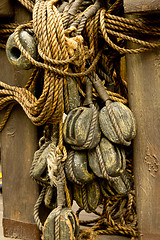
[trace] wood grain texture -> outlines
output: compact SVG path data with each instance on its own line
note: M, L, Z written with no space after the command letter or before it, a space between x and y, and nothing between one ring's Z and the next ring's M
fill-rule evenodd
M24 229L30 225L35 227L32 228L36 228L33 218L33 208L36 201L38 197L39 190L37 184L31 179L29 174L34 152L37 148L37 128L33 125L24 112L21 107L17 105L14 109L4 129L1 134L1 153L2 163L3 185L3 199L4 203L3 208L3 214L4 220L3 225L4 229L7 229L7 232L3 232L8 236L13 237L16 235L17 238L38 240L41 238L36 233L34 239L32 231L30 231L30 238L29 236L29 232ZM19 70L10 64L7 58L4 50L1 50L0 55L0 67L1 71L0 76L0 80L11 85L19 86L23 87L30 77L31 71ZM25 9L19 4L15 4L15 22L21 23L30 19L31 17ZM12 221L17 223L21 227L16 227L13 232ZM5 221L6 218L9 221ZM25 223L27 224L25 227ZM38 230L35 231L39 232Z
M11 0L1 0L0 3L0 19L2 18L6 18L10 17L9 18L13 17L14 13L13 5Z
M122 1L124 2L124 12L127 13L138 13L155 12L160 11L160 1L158 0L133 0L135 1L131 0L126 0Z
M129 94L129 100L130 106L135 116L137 124L137 135L134 141L134 147L133 151L134 155L134 171L135 175L136 197L138 217L139 235L139 240L156 240L160 239L160 193L159 189L160 175L160 150L159 146L160 140L160 68L160 50L147 51L149 52L139 54L127 55L127 70ZM134 47L134 45L128 47Z
M23 222L19 221L11 220L12 219L3 218L4 234L7 237L13 236L16 240L17 238L17 237L21 239L29 240L34 239L40 239L40 236L39 231L36 224Z

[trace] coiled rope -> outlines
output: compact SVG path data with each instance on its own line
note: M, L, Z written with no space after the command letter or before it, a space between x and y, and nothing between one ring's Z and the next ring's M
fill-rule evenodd
M160 47L159 43L146 42L131 36L130 35L134 36L138 32L145 36L151 36L149 35L159 36L160 32L160 28L151 24L147 24L143 21L131 20L111 14L116 12L122 4L122 1L115 2L108 11L104 9L99 10L93 17L88 19L86 23L86 31L89 38L89 49L91 60L91 65L86 71L84 68L85 62L82 38L76 39L77 45L75 52L75 56L69 57L67 49L65 31L63 25L62 16L54 5L55 1L44 2L46 1L37 1L36 5L33 1L25 1L19 0L22 4L33 12L33 17L34 21L20 26L15 31L16 35L15 39L21 52L37 67L45 69L44 76L44 87L40 98L38 99L26 89L22 88L17 88L11 87L1 82L0 83L2 90L0 90L0 109L8 107L4 118L0 128L2 130L6 122L13 107L13 102L18 102L22 107L27 115L35 125L39 126L48 121L52 121L59 122L64 110L64 101L63 92L65 92L66 82L65 78L68 76L79 78L89 74L95 67L103 51L98 52L98 30L102 35L106 43L121 54L128 53L139 53L153 48ZM44 63L35 61L24 49L19 39L19 31L26 28L34 29L39 43L38 47L40 56L44 59ZM0 24L0 46L4 48L8 36L14 31L18 24ZM111 41L109 35L125 40L138 43L144 47L137 49L126 49L125 47L121 47ZM76 54L78 52L77 57L81 54L83 61L82 72L68 72L68 64L70 63L74 64ZM50 34L51 30L53 33L53 39ZM46 12L49 15L46 17ZM82 62L79 58L79 63ZM67 98L66 93L64 98Z
M104 81L104 85L110 96L110 98L127 103L126 94L124 90L126 83L121 79L118 66L120 57L126 53L133 54L160 47L159 43L154 41L152 42L145 41L142 39L152 36L159 37L160 33L160 29L157 23L154 24L141 19L135 20L129 20L121 16L123 4L122 0L117 0L108 10L103 6L99 6L96 0L94 5L92 1L77 2L76 4L71 0L62 7L58 2L52 1L17 0L33 14L33 21L19 26L16 24L0 24L0 47L5 48L6 41L9 35L15 31L15 39L19 49L23 54L35 67L33 74L24 88L16 87L0 82L0 110L7 109L0 128L2 130L6 122L15 103L20 104L31 121L38 126L48 123L60 123L65 107L67 110L66 77L69 76L76 78L78 87L80 93L84 98L83 86L85 77L94 70L101 76ZM134 192L130 192L128 196L122 198L120 196L109 199L104 199L102 213L95 212L99 217L92 221L82 221L80 223L90 227L80 235L80 239L94 239L97 234L118 234L130 236L133 240L137 235L137 223L135 207L135 199ZM23 29L30 29L35 31L38 44L38 51L43 61L37 61L31 58L22 45L19 39L19 32ZM44 76L43 89L38 100L33 93L40 76ZM62 134L59 140L59 163L65 159L67 154L63 147ZM35 207L35 215L40 229L42 229L37 215L40 202L42 201L45 189L44 188ZM135 49L126 49L125 45L125 41L130 41L138 44L142 47ZM110 78L117 92L112 92L107 88L108 78ZM94 10L94 13L89 13L91 6L98 5ZM58 233L59 219L57 218L56 223L57 227L56 232L58 240ZM93 97L97 99L98 97L97 93L93 90ZM64 175L61 179L64 185L65 181ZM108 75L104 74L107 68ZM59 217L60 208L58 208L58 215ZM132 169L128 169L132 174ZM78 36L74 36L76 32ZM119 95L123 92L123 96ZM94 223L92 227L89 226ZM79 8L77 9L77 3Z

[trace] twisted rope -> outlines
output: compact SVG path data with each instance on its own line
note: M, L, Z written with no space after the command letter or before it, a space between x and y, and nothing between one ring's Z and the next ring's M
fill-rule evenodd
M55 225L55 234L54 232L55 236L55 240L60 240L60 215L62 208L61 206L60 206L56 208L56 212Z
M76 178L74 173L73 170L73 165L72 167L73 163L73 160L75 152L75 151L72 150L72 152L71 150L68 156L68 167L69 175L72 181L77 184L79 185L83 184L81 182L76 179L78 178Z
M56 148L54 143L53 142L50 144L51 150L47 157L47 161L48 175L50 179L50 184L53 188L54 185L55 187L57 183L55 174L57 174L57 165L56 152Z
M67 156L66 155L63 146L62 125L63 127L62 121L61 119L61 121L59 124L59 145L58 145L56 150L57 158L57 195L57 206L58 206L55 211L56 211L55 224L55 240L59 240L60 238L60 216L62 208L65 206L65 181L66 181L65 177L64 168L64 164L62 164L65 160ZM61 151L61 150L63 150L64 156Z
M153 43L145 41L143 41L139 39L114 31L107 28L107 26L110 26L110 25L106 24L108 25L106 26L105 20L107 21L107 18L105 19L105 15L107 17L107 16L109 17L112 15L107 15L107 11L104 9L103 8L100 14L100 28L103 36L105 40L109 45L110 46L121 54L128 53L133 54L140 53L149 50L149 49L158 48L160 47L160 44L158 43ZM108 33L112 35L120 38L126 40L139 44L143 46L142 48L134 49L129 49L123 48L113 43L113 41L109 38ZM120 18L115 17L116 21L121 21ZM133 30L132 26L131 28L130 26L130 30ZM118 27L118 31L120 29L122 28ZM122 22L124 19L125 18L122 18ZM144 31L145 34L148 32ZM116 27L114 27L114 30L115 30ZM142 30L141 34L143 32ZM159 34L160 33L156 34L159 35Z
M39 62L32 58L29 53L25 50L21 43L19 39L19 32L23 29L28 28L32 28L31 22L27 24L21 25L15 30L15 40L20 50L25 57L34 65L40 68L42 68L48 70L64 77L66 76L75 77L81 77L86 76L91 72L92 72L100 58L102 53L102 48L97 54L97 55L92 63L89 68L85 71L73 73L61 70L52 66L48 65L44 63ZM63 64L63 61L62 62ZM56 65L56 62L55 63Z
M70 193L67 185L67 181L65 177L65 192L67 204L67 205L70 209L72 206Z
M113 235L118 234L126 236L126 235L131 237L131 239L136 239L137 235L138 235L136 226L137 222L132 212L128 213L128 206L132 207L131 206L135 200L132 196L132 201L130 196L134 194L130 193L128 196L122 199L121 197L113 197L113 199L108 199L104 200L103 209L102 213L98 213L96 212L94 213L101 217L99 217L96 219L90 221L86 221L82 220L80 222L86 226L89 226L86 230L82 230L79 239L92 239L92 235L96 238L97 235ZM91 222L95 224L91 226L90 227ZM116 221L113 220L115 219Z
M82 188L81 186L82 192L82 197L83 207L86 212L91 213L91 210L89 208L87 197L86 189L85 184L82 184Z
M106 105L106 108L109 114L110 119L116 133L121 143L122 144L126 146L129 146L131 143L131 141L126 141L123 136L122 132L117 122L116 117L113 111L112 104L111 106L111 102L112 101L108 100L105 105Z
M44 69L44 83L42 93L39 99L34 96L33 92L38 79L36 76L30 79L25 88L12 87L6 84L0 83L0 111L4 108L8 108L4 117L3 128L15 103L18 102L35 125L39 126L49 122L60 122L64 109L64 97L67 103L67 95L65 91L66 85L66 76L76 77L79 91L83 97L83 76L87 75L94 70L98 72L107 83L107 78L102 69L98 69L97 64L101 56L105 58L108 64L107 69L112 65L110 75L112 81L117 80L118 84L116 89L117 93L110 92L110 96L115 100L117 99L126 103L128 101L119 95L118 91L124 94L119 88L123 89L125 84L121 79L115 78L115 74L119 75L118 69L115 66L115 60L120 54L131 53L138 53L159 47L159 43L143 41L136 36L141 32L141 38L152 35L156 37L160 35L160 31L159 27L145 21L140 20L130 20L118 16L122 10L122 0L118 0L108 9L100 9L88 18L86 17L86 13L90 10L92 2L84 1L83 5L79 0L79 9L74 8L74 15L71 8L76 5L73 0L61 7L61 13L58 12L54 6L55 1L36 1L23 0L19 0L29 11L33 12L34 17L33 22L20 26L16 29L15 36L16 41L21 52L37 67ZM132 236L132 240L137 236L136 225L135 199L133 194L129 193L127 203L117 200L109 200L112 205L112 211L106 203L108 210L107 218L105 215L97 221L94 227L86 231L83 236L94 240L96 234L120 234ZM19 32L23 29L34 29L37 38L39 55L43 58L43 62L39 62L33 59L24 49L19 39ZM0 24L0 47L4 48L7 38L15 29L16 25L4 25ZM77 31L77 34L83 34L85 40L76 38L77 46L72 57L69 53L66 43L68 38ZM140 44L142 47L138 49L126 49L123 42L116 41L120 38L125 41L130 41ZM64 161L67 155L62 143L62 137L60 143L59 155ZM56 238L59 239L59 217L61 207L57 209ZM107 50L107 58L104 53L106 52L105 46L103 45L103 50L99 50L99 46L102 38L107 46L111 46L111 50ZM118 203L121 208L118 214L120 219L119 225L114 223L115 218L117 222L117 216L114 214L117 210ZM71 22L78 29L68 31L67 27L70 27ZM87 55L83 48L86 43L88 48ZM126 212L122 214L122 207L126 205ZM89 60L92 65L85 69ZM110 36L114 39L116 43L111 40ZM79 66L74 63L78 60ZM33 75L38 72L37 68ZM107 176L104 169L103 174ZM94 92L93 96L98 97ZM114 208L114 201L117 203ZM69 16L68 11L72 12ZM66 181L62 178L62 182ZM104 225L106 229L103 231ZM119 132L120 137L122 132Z
M37 150L34 154L34 156L31 168L30 169L30 175L34 180L36 182L40 185L44 186L45 188L46 184L47 183L44 183L34 178L33 173L33 169L34 171L35 166L37 163L37 162L39 159L41 155L46 148L51 142L52 141L48 141L46 142L42 145L40 149Z
M65 199L65 194L64 196L65 188L65 174L62 166L61 161L63 157L62 155L58 155L57 160L58 171L57 180L57 203L58 207L56 209L55 227L55 240L59 240L60 238L60 215L63 205L64 207Z
M45 186L44 186L38 198L34 207L33 216L34 216L34 220L38 227L41 232L43 230L43 226L40 219L39 214L39 208L42 202L46 192L47 187Z
M83 145L79 147L80 146L76 146L72 145L72 148L75 150L89 149L92 144L94 134L95 130L95 127L98 120L97 117L97 111L96 107L92 104L91 108L93 112L93 114L92 119L90 124L90 128L86 141Z
M31 12L32 12L34 7L35 1L33 0L34 1L30 0L18 0L21 4Z
M96 152L98 159L98 161L101 172L103 176L103 178L107 179L109 181L113 181L119 178L117 177L113 177L109 176L106 170L106 168L104 160L101 152L100 147L98 144L96 148Z

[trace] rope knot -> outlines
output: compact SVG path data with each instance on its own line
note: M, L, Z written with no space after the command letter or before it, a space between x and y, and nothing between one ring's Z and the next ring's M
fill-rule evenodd
M62 156L62 157L61 161L64 162L67 158L67 151L65 146L63 145L58 145L56 149L56 154L60 156Z

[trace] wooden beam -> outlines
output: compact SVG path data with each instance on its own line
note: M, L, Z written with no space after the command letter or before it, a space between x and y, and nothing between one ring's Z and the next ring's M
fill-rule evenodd
M160 116L160 49L152 50L144 53L127 55L127 72L129 96L129 104L135 116L137 124L137 134L133 144L134 164L135 183L136 191L136 197L138 220L139 240L156 240L160 239L160 193L159 189L160 175L160 149L159 145L160 141L160 127L159 129ZM134 43L127 47L135 47Z
M158 0L124 0L124 12L127 13L146 13L144 14L151 12L149 13L160 12L160 1Z
M22 239L29 240L34 239L32 240L39 239L40 239L39 231L35 223L34 224L32 223L24 222L13 220L7 218L3 218L3 222L4 236L7 237L11 237L15 239Z
M139 240L156 240L160 239L160 224L159 226L160 218L160 193L159 189L160 173L160 150L159 146L160 138L159 124L160 100L159 96L160 94L160 49L155 49L144 53L127 55L127 70L129 102L137 122L137 135L134 141L133 149L134 159L134 169L136 193L137 212L138 220ZM160 11L160 0L124 0L124 9L125 13L130 13L133 15L126 15L128 18L135 19L134 13L139 13L143 19L143 14L148 14L152 13L152 17L157 18ZM128 48L137 48L138 46L132 43L128 44ZM145 39L148 41L154 41L154 39Z
M1 152L2 164L3 186L3 222L4 236L23 239L26 240L39 240L40 236L38 228L35 223L33 217L33 209L39 194L38 186L30 177L30 169L32 162L34 153L38 146L37 129L27 117L21 107L17 105L14 109L4 129L1 134ZM16 86L24 87L30 76L31 71L17 69L9 63L4 50L0 50L0 70L1 68L0 80L8 84ZM15 22L20 23L31 19L31 15L19 3L15 2Z
M117 236L111 235L102 235L104 236L100 236L99 235L98 240L130 240L130 238L122 236L118 236L117 234Z
M0 3L0 18L9 18L13 17L14 11L13 6L13 2L12 4L11 0L1 0Z

